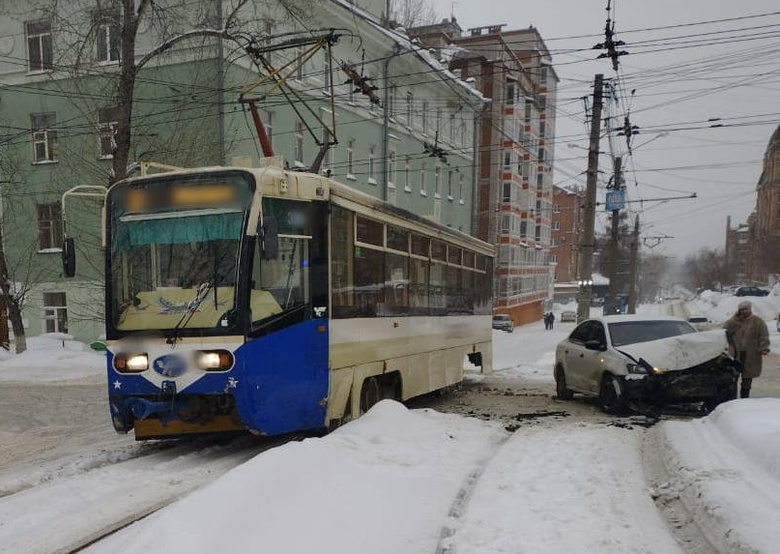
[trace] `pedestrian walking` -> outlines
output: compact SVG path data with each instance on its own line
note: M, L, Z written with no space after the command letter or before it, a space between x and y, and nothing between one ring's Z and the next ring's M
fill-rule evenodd
M550 328L550 312L546 312L543 317L545 328L545 330L549 330Z
M761 375L762 367L762 356L768 354L770 350L770 345L767 326L764 320L752 313L752 304L748 301L742 301L738 306L737 312L724 325L731 353L743 366L740 389L740 397L745 398L749 397L751 387L753 379Z
M553 311L549 312L549 329L552 330L554 326L555 316L553 312L551 312Z

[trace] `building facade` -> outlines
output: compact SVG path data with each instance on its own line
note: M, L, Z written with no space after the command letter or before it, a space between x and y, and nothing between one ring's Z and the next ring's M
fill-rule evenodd
M238 13L230 14L232 2L196 2L198 8L182 12L178 3L158 3L155 18L140 19L133 53L137 62L171 38L195 29L220 28L229 16L237 37L253 37L252 46L283 46L263 54L274 68L287 67L284 80L300 99L291 102L277 90L264 89L258 106L275 153L282 156L291 170L309 168L323 141L338 142L324 155L321 168L336 180L467 233L474 227L475 123L485 103L480 93L445 70L439 62L400 33L381 25L384 2L335 0L311 3L307 12L292 14L285 8L259 1L246 3ZM0 16L0 173L5 252L13 280L25 295L24 321L29 335L63 331L88 341L102 334L103 272L99 197L69 196L63 204L63 193L78 185L104 186L109 182L118 121L124 116L115 107L123 20L118 8L102 9L105 3L89 0L61 3L48 0L14 1ZM185 167L212 165L257 165L262 158L253 126L238 93L262 77L257 61L246 55L242 42L203 35L160 51L137 73L132 114L131 162L150 161ZM68 281L61 276L60 249L65 232L77 241L77 278ZM309 38L319 33L341 30L331 49L311 50L304 44L283 45L290 37Z
M735 282L739 284L767 284L771 275L780 275L780 125L772 134L764 154L761 174L756 189L756 204L746 223L738 225L733 230L730 217L727 221L726 252L727 261L734 270Z
M555 266L555 283L567 283L576 282L578 278L579 250L579 233L582 228L582 219L584 203L584 192L576 187L561 187L554 185L553 190L551 234L551 261Z
M446 50L445 43L449 42L450 68L462 78L473 83L491 102L482 115L479 127L479 151L477 162L476 236L497 245L494 285L494 312L509 314L517 325L539 319L552 297L553 264L550 256L552 222L553 170L555 135L555 109L558 78L552 66L549 52L536 28L505 30L501 24L470 29L463 33L455 20L444 20L441 24L413 29L409 32L424 44Z

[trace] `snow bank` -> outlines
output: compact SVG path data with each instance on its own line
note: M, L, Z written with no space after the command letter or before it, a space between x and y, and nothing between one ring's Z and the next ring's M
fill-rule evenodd
M361 418L323 438L290 443L264 452L196 493L94 546L88 552L124 553L215 552L271 552L275 553L336 552L343 554L407 554L435 552L442 525L465 477L507 437L499 425L426 410L411 412L398 402L382 401Z
M670 476L670 481L666 488L677 493L711 543L724 552L777 552L777 515L780 511L780 399L761 398L736 400L721 405L711 414L703 419L687 422L675 421L665 422L661 429L664 446L664 461Z
M72 336L60 333L50 333L27 339L28 350L21 354L0 350L0 381L28 381L45 382L88 379L98 381L104 378L106 369L105 353L94 352L85 344L74 340Z

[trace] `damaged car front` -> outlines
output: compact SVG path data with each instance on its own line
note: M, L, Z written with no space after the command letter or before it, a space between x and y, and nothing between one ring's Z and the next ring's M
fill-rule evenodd
M736 398L737 382L740 366L726 351L727 345L724 330L714 330L680 335L657 340L619 346L615 344L615 349L627 358L627 373L624 378L626 406L637 412L652 412L663 406L687 403L702 403L709 410L714 409L718 404Z
M701 402L710 410L723 401L735 398L739 365L726 352L726 339L724 330L698 331L683 319L669 316L611 315L591 318L578 324L570 334L556 346L554 372L557 397L562 400L572 399L575 393L598 397L605 413L620 413L629 408L640 413L657 413L664 405Z

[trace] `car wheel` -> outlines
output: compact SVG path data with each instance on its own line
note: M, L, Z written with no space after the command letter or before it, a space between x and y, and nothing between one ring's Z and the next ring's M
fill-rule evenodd
M556 392L558 399L563 400L569 400L573 398L573 391L567 388L566 383L565 373L562 366L558 365L555 369L554 374L556 385Z
M603 411L608 414L620 414L626 411L626 403L624 386L622 380L611 374L605 373L602 379L599 395Z

